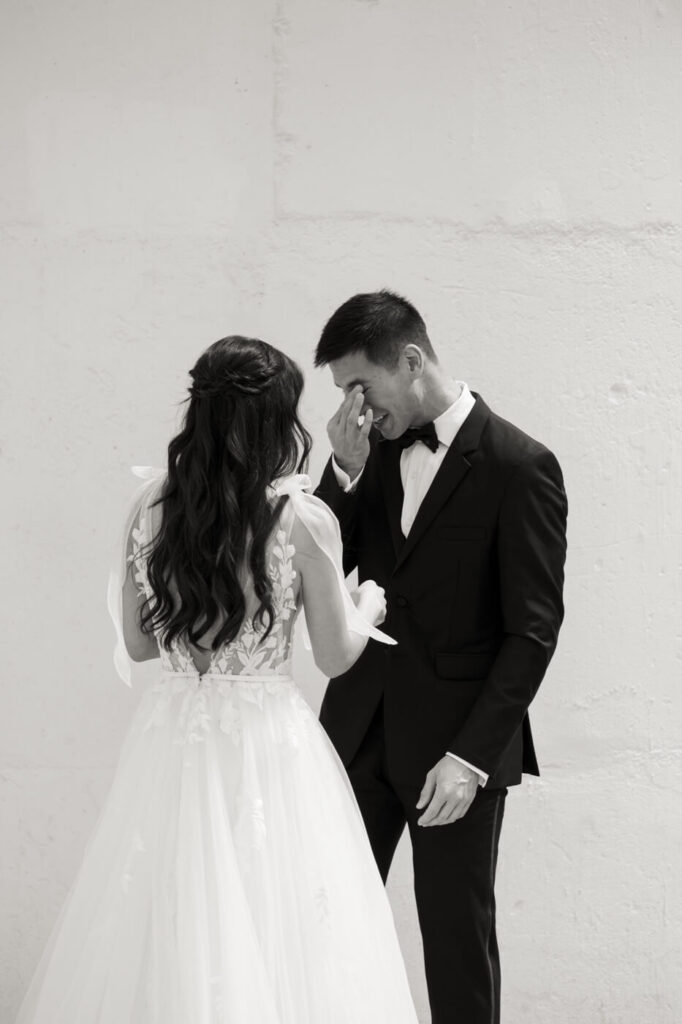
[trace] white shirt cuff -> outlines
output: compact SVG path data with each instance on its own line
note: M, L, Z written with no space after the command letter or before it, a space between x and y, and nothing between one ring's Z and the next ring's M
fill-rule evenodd
M356 476L352 481L347 473L339 467L333 454L332 457L332 466L339 486L347 493L351 492L354 488L362 475L364 467Z
M446 755L463 764L479 776L479 786L484 787L488 781L489 775L474 766L460 757L446 750Z

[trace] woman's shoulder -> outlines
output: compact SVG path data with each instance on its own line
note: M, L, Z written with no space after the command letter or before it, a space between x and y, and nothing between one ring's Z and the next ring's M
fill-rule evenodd
M332 510L320 499L311 493L312 484L308 475L299 474L279 480L273 486L276 494L280 497L286 496L288 500L283 510L283 515L291 517L291 541L300 553L314 555L318 554L321 545L326 548L340 541L340 531L338 521Z
M163 512L163 506L160 500L168 479L166 472L156 467L134 466L131 472L143 481L138 487L129 502L127 519L130 526L144 534L146 541L155 536L160 526Z

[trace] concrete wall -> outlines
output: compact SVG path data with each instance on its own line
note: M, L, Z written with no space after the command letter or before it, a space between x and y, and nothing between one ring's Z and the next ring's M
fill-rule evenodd
M680 126L682 11L678 0L603 0L589 5L535 0L481 3L474 0L179 0L117 3L5 0L0 67L0 232L3 304L2 444L5 628L1 743L0 1020L8 1024L81 857L138 694L154 670L143 666L132 695L116 679L111 662L112 634L104 602L109 547L131 488L130 463L160 463L178 419L189 367L204 346L228 332L252 332L288 349L310 373L304 413L318 443L312 469L317 474L328 452L324 425L337 401L329 378L311 367L311 350L330 310L355 291L390 286L406 293L423 313L444 362L503 414L553 447L564 468L570 503L567 616L556 658L532 710L544 776L511 793L502 838L498 889L503 971L503 1019L511 1024L672 1024L682 1018L680 874L673 866L682 838L679 692L682 651L680 616L682 169ZM390 889L421 1019L428 1021L407 846L401 846ZM323 681L299 651L300 677L312 702L320 702Z

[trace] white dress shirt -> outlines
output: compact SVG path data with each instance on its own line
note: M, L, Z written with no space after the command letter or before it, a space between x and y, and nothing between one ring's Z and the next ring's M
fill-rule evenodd
M420 440L402 451L400 461L400 471L404 494L401 521L402 534L407 537L422 501L432 483L449 447L475 404L475 400L465 382L457 381L460 391L456 401L433 421L439 443L438 448L434 453ZM333 468L339 485L347 492L353 490L362 475L362 471L353 480L340 468L332 455ZM484 786L489 777L486 773L451 752L446 751L447 755L462 763L479 775L479 785Z

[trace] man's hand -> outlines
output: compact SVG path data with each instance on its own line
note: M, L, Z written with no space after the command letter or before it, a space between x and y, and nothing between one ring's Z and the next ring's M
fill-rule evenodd
M339 409L328 423L327 431L336 461L341 469L354 479L364 466L369 456L370 448L368 439L373 419L373 412L370 407L365 410L363 423L359 425L364 403L364 394L360 385L356 385L346 396Z
M419 825L426 826L450 824L466 814L476 794L479 781L477 774L466 766L448 756L444 756L428 773L417 806L418 810L426 806L425 811L418 820Z

